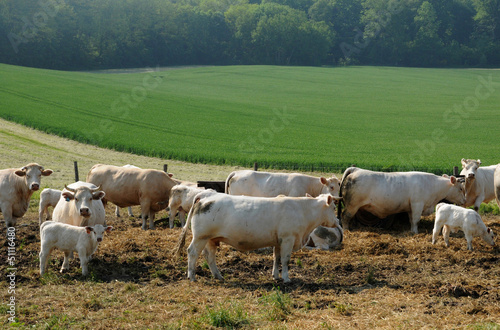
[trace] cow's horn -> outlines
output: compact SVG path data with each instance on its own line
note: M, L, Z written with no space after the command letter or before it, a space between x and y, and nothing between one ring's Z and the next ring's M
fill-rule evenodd
M100 190L101 190L101 185L98 185L100 186L96 186L98 187L94 189L91 189L91 192L96 192Z
M71 192L75 193L77 191L74 189L70 188L66 185L65 184L65 189Z

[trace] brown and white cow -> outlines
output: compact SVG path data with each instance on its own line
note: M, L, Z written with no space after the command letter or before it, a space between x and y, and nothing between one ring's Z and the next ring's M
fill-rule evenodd
M344 229L349 229L350 221L359 210L365 210L382 219L390 215L403 212L407 212L409 216L413 233L418 233L418 223L422 215L429 215L433 213L435 206L443 200L462 205L465 200L463 184L458 181L455 177L441 176L423 172L398 172L388 173L371 171L358 168L350 167L344 173L341 186L341 194L343 198L345 207L342 214L342 225Z
M465 176L465 185L466 199L464 207L474 206L474 210L477 212L482 202L487 203L495 198L494 179L494 173L497 165L493 165L480 168L481 162L480 160L466 159L461 159L462 166L462 170L460 174Z
M195 203L189 214L177 247L177 254L183 248L187 230L191 223L193 238L188 250L188 278L195 281L195 266L198 256L203 251L213 276L218 279L223 279L217 267L215 261L216 248L222 242L228 244L241 251L248 251L266 247L274 247L273 277L279 280L279 260L281 260L283 282L290 282L288 274L288 264L292 252L300 249L306 244L313 229L321 225L331 227L338 226L338 220L335 216L335 210L334 197L328 194L321 195L315 198L303 197L281 197L271 198L240 196L234 196L223 194L214 194L201 199L195 198Z
M142 229L147 230L146 217L149 217L149 228L154 230L154 221L155 213L167 207L171 188L177 184L170 178L168 174L162 171L151 169L145 169L127 168L110 165L97 164L92 167L87 176L86 181L99 186L106 194L103 201L109 201L120 207L125 207L137 205L141 206Z
M226 180L225 193L232 195L241 195L267 197L275 197L279 195L283 195L293 197L302 197L308 194L314 197L324 194L330 194L338 198L340 187L340 180L334 175L329 179L322 177L316 177L298 173L277 173L261 172L249 170L239 170L231 173Z
M98 187L91 183L78 181L69 185L65 186L60 196L60 198L53 211L52 217L54 222L59 222L75 226L93 226L98 224L106 226L105 214L105 210L101 199L105 196L105 192Z
M35 163L31 163L19 169L8 169L0 170L0 210L3 214L6 226L11 227L15 226L17 219L23 216L26 212L28 210L30 199L34 191L39 190L41 185L41 176L50 176L54 172Z

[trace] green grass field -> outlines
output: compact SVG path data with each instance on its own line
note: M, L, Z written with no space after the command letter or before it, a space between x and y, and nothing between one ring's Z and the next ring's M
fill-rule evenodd
M307 169L341 169L351 164L378 170L423 170L435 172L450 172L452 167L460 165L460 158L480 158L486 165L500 162L499 125L497 105L500 101L500 70L390 68L386 67L357 67L335 68L256 66L204 67L134 73L92 73L55 71L0 65L0 117L58 135L104 147L146 155L194 162L250 166L256 161L263 167Z

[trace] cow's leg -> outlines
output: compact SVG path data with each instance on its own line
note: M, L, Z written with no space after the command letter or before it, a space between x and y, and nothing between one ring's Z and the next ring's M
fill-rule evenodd
M445 243L446 247L449 247L449 239L450 231L451 231L449 226L448 225L444 225L443 228L443 236Z
M474 205L474 209L477 213L479 211L481 203L483 202L485 197L484 194L480 194L476 199Z
M48 216L48 206L40 205L39 208L39 227L42 224L43 220L44 213L47 213L46 221L49 217Z
M279 266L281 255L281 246L279 245L275 245L273 251L274 258L273 265L273 271L272 269L274 279L277 280L279 279Z
M154 222L155 216L155 212L152 210L150 210L149 215L149 229L154 230L155 228Z
M174 226L174 222L175 216L177 212L177 206L172 206L169 210L169 226L171 230Z
M214 277L220 280L224 280L218 269L216 265L216 261L215 260L217 248L216 244L211 240L209 240L206 246L203 251L203 253L211 271Z
M282 277L284 283L287 283L292 282L291 281L288 274L288 264L291 257L291 255L295 241L295 237L288 237L290 238L283 239L281 245L281 251L280 255L281 255Z
M61 273L65 272L64 271L69 269L69 266L70 252L65 251L64 254L64 260L62 266L60 270ZM81 256L80 257L81 259Z
M80 265L82 270L82 274L83 276L87 276L88 274L88 264L89 260L84 250L78 252L80 260Z
M353 219L359 209L358 207L352 207L346 206L343 212L342 211L341 222L342 228L345 230L349 230L351 220Z
M473 235L470 232L466 231L468 232L464 232L467 243L467 248L468 250L473 251L472 243L473 239Z
M18 218L13 217L12 213L12 209L9 205L3 204L5 205L0 205L0 210L2 210L2 212L5 222L7 228L10 227L14 227L16 223L17 219Z
M140 203L141 209L142 228L143 230L147 230L146 219L147 218L149 213L150 213L150 200L148 199L141 199Z
M443 226L443 223L437 219L436 218L435 223L433 230L432 239L432 244L435 244L437 241L439 235Z
M40 274L42 277L47 268L47 266L50 255L51 250L47 247L42 245L41 250L39 254L40 264Z
M179 211L179 218L181 225L181 227L184 227L185 225L185 219L186 213L183 209Z
M118 206L116 206L115 211L115 215L116 217L120 217L120 211Z
M423 203L412 203L411 206L411 212L409 212L409 217L411 224L411 231L416 234L418 234L418 224L420 220L423 211L423 207L424 207Z
M199 256L203 250L208 241L208 239L197 239L193 237L193 239L187 250L188 252L188 277L191 281L195 281L195 270L196 262Z
M132 210L132 209L129 205L128 209L128 213L129 217L134 217Z

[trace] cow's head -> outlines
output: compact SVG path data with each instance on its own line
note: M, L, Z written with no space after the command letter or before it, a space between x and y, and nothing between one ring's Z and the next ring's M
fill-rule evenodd
M462 170L460 174L465 176L466 179L475 179L477 171L477 170L481 164L481 162L478 158L478 160L468 159L462 159L461 162L462 166Z
M101 242L103 238L104 232L108 232L109 233L112 229L114 227L110 226L105 227L100 224L98 224L94 226L89 226L85 227L87 234L95 233L94 234L97 242Z
M323 195L319 195L316 199L321 200L323 204L324 203L323 207L327 209L327 212L324 213L326 217L322 221L321 225L327 227L332 227L332 228L340 226L339 221L335 214L336 204L343 198L333 196L329 194L321 194Z
M332 177L328 179L324 177L320 177L320 181L323 186L321 194L329 194L333 196L338 197L339 196L340 188L341 181L334 175Z
M15 171L15 174L20 177L24 177L26 185L30 191L36 191L40 189L41 176L47 176L52 175L53 171L49 169L46 170L41 166L35 163L32 163L25 166L20 169Z
M92 201L102 199L105 195L104 191L101 191L99 187L92 189L88 187L84 186L79 187L75 189L70 188L65 185L65 189L62 193L62 197L67 201L65 202L71 202L75 203L76 210L78 211L80 215L86 218L90 217L92 214Z
M455 176L451 176L451 177L443 173L443 177L449 180L450 189L445 199L451 203L458 204L456 205L461 205L465 204L466 200L464 183L460 180L458 180Z
M483 239L492 246L496 245L495 244L495 240L494 242L495 235L492 230L488 227L486 232L483 236Z

